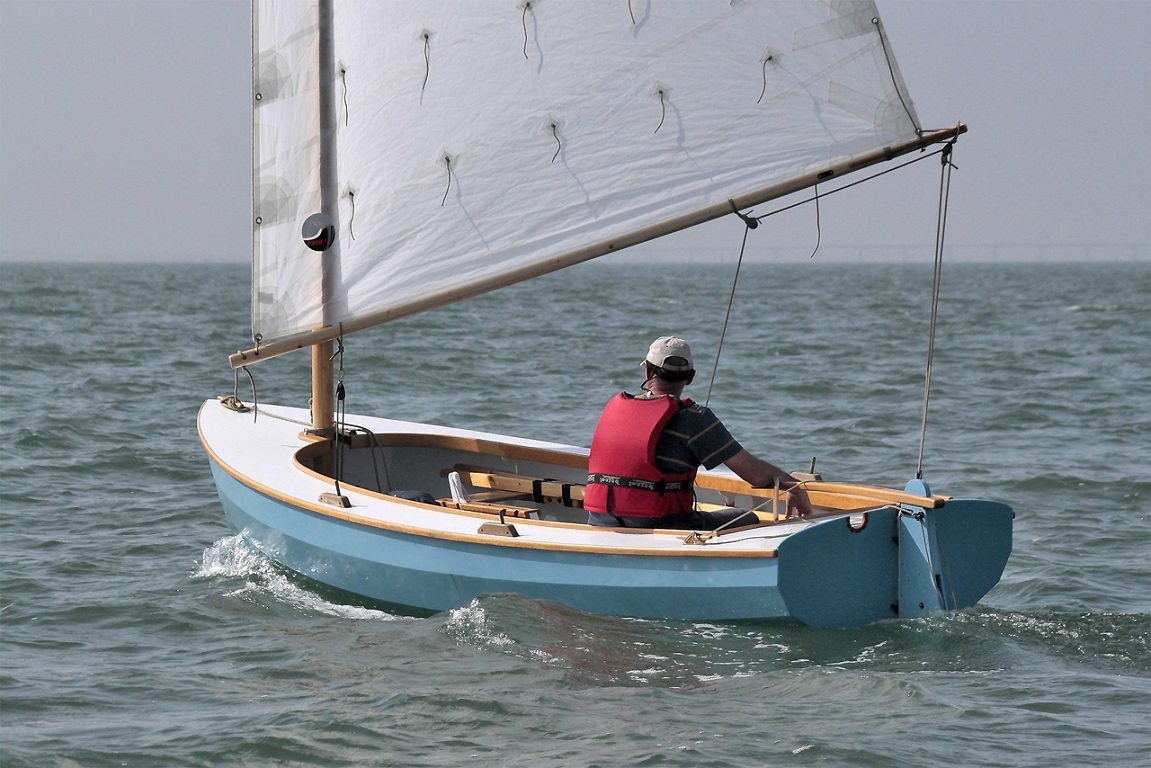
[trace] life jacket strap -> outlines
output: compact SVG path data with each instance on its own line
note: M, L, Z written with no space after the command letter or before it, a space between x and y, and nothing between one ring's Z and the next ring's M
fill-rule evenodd
M662 479L653 481L640 478L602 474L603 473L590 473L587 480L587 484L597 484L650 491L661 494L671 492L691 491L693 487L692 480L669 481Z

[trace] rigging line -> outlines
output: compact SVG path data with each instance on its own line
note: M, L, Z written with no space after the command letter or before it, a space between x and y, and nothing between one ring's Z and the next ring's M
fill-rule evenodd
M658 133L658 131L662 126L666 117L666 110L665 91L660 87L658 94L660 98L661 108L661 118L657 127L653 133Z
M878 17L873 17L872 22L877 31L894 88L905 113L915 129L916 135L922 135L922 129L917 125L909 107L904 98L896 78L890 52L887 45L886 35Z
M451 166L450 168L451 159L450 155L445 155L443 159L447 168L447 186L442 200L441 201L441 207L443 207L446 201L446 198L450 190L451 180Z
M886 174L896 171L941 153L944 149L938 149L910 160L899 165L888 168L821 194L823 198L862 184ZM812 202L813 198L807 198L754 218L759 221L775 215Z
M339 359L338 366L336 394L336 409L332 442L335 492L337 496L341 495L340 482L343 473L344 461L344 451L341 446L341 436L345 433L346 411L346 394L344 382L344 348L343 335L336 338L337 346L330 359Z
M312 422L293 418L288 416L271 411L264 412L262 409L260 411L265 417L299 425L305 428L305 433L312 429ZM255 406L253 408L255 411Z
M360 430L367 436L372 448L372 466L375 477L376 485L375 490L380 493L385 493L384 486L380 481L380 464L382 463L385 478L388 488L392 488L390 476L386 462L381 462L383 449L374 431L362 425L352 424L349 423L345 425L349 430Z
M557 149L555 152L551 161L553 163L560 153L562 145L558 136L558 129L557 125L554 121L549 124L557 144Z
M761 103L766 91L767 80L766 77L766 70L769 63L773 62L774 56L769 54L763 61L762 75L763 73L763 85L759 99L757 99L757 104Z
M632 5L632 0L628 0L628 6L629 12L631 19L632 26L635 26L636 22L634 12Z
M717 375L718 365L722 352L724 341L728 327L743 258L744 256L749 232L758 226L758 221L752 217L742 214L736 209L734 201L729 200L734 213L745 223L745 229L743 235L740 251L732 284L720 337L717 347L713 368L704 405L708 406Z
M256 422L258 411L258 401L256 383L253 375L247 366L241 366L241 369L248 375L252 390L252 400L253 422ZM238 396L239 369L234 371L234 386L233 401L240 402Z
M345 109L345 127L348 127L349 117L349 110L347 98L347 89L346 74L347 70L346 67L341 67L340 72L341 78L343 85L343 102Z
M703 546L715 547L730 544L742 544L757 541L767 541L775 539L780 539L794 534L794 532L769 534L758 536L729 537L725 539L722 537L710 537L697 543Z
M924 384L919 449L916 473L916 478L921 480L925 445L929 399L932 376L939 301L940 294L945 232L952 164L950 160L953 141L945 145L941 158L940 184L931 307L929 329L929 340Z
M819 202L820 198L818 190L818 184L814 184L814 195L816 222L817 234L817 241L814 250L808 259L813 259L816 254L821 243L821 229L820 206Z
M257 388L254 376L249 370L248 366L244 366L244 372L248 375L252 389L253 409L253 422L255 423L257 417L258 407L258 399Z
M355 213L355 205L354 200L355 194L354 190L349 189L347 193L351 204L351 212L348 225L349 227L349 234L352 240L356 240L353 229Z
M525 60L529 59L527 50L529 39L528 31L526 23L526 17L531 8L531 1L524 3L522 21L524 36L523 53Z
M424 43L425 73L421 89L421 96L423 94L430 75L430 34L425 30L422 35Z
M714 535L718 536L722 531L731 526L738 521L742 520L750 514L757 524L760 520L753 510L747 509L740 515L725 523L714 530ZM744 523L745 525L754 523Z

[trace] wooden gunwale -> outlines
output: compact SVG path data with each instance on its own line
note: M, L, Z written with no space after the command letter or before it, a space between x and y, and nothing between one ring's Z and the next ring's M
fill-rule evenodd
M352 437L352 448L387 447L405 447L438 448L463 451L500 458L551 464L587 471L587 454L571 453L551 449L472 437L421 433L386 433L371 435L358 434ZM929 509L943 507L948 497L937 495L926 497L888 488L858 484L821 481L804 481L800 484L815 504L846 510L881 504L906 505ZM743 495L766 500L772 498L774 490L770 488L757 488L738 478L700 473L696 480L696 486L702 489ZM297 453L297 461L311 459L328 450L327 441L307 445ZM486 472L500 471L476 468Z

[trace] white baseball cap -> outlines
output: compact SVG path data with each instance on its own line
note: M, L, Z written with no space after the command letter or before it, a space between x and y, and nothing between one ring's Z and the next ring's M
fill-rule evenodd
M681 338L673 336L664 336L656 339L650 346L644 363L653 365L669 372L687 372L693 370L693 359L690 347L686 341Z

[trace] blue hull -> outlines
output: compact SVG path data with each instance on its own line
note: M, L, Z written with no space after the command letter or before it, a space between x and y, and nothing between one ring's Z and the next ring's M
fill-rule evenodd
M297 508L243 485L213 463L212 468L224 509L233 526L267 556L293 571L330 586L372 599L426 611L439 611L461 606L486 593L512 593L560 602L586 612L656 619L735 620L789 616L776 582L776 558L716 558L620 555L509 548L401 533L364 525Z

